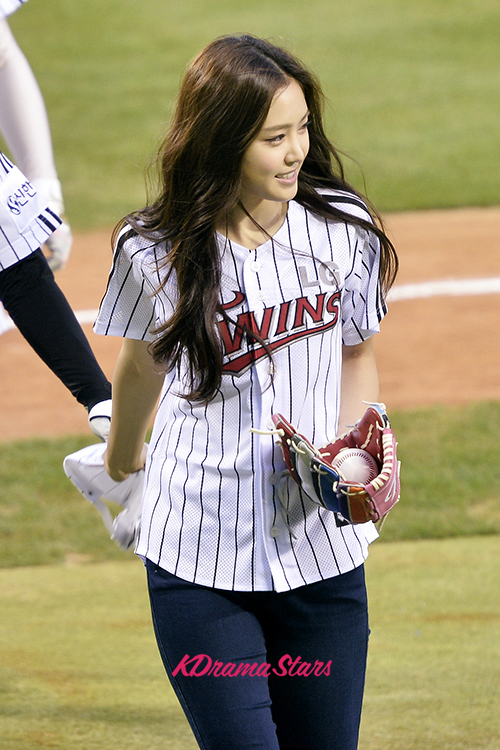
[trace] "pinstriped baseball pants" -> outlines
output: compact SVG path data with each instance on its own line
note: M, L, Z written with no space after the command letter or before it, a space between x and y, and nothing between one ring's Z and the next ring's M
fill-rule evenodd
M357 746L364 686L369 628L363 566L343 575L285 592L235 592L208 588L184 581L147 561L148 582L155 633L164 666L200 747L206 750L256 750L355 750Z

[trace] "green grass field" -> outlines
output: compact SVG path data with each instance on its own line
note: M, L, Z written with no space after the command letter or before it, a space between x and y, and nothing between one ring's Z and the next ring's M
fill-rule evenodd
M500 95L500 7L497 0L350 0L290 0L286 4L273 0L186 0L182 4L157 0L32 0L9 20L34 69L46 99L69 218L74 230L108 227L145 200L144 172L170 113L182 71L191 57L212 38L230 32L248 32L282 41L318 73L328 98L327 123L333 141L354 159L347 162L350 178L384 211L500 204L500 119L497 112ZM91 442L88 435L1 445L0 459L0 750L110 750L195 750L192 736L163 672L152 633L142 564L130 553L125 555L109 541L99 516L62 475L62 457ZM500 417L500 403L480 403L461 408L436 408L391 414L403 465L403 497L387 520L381 540L373 544L367 566L372 634L360 750L500 750L500 583L500 469L496 435Z
M482 535L500 534L500 465L495 432L500 421L500 403L485 402L463 407L448 408L438 407L391 414L391 420L399 442L398 454L402 462L402 498L385 523L382 536L383 542ZM0 568L57 563L78 559L95 562L123 559L123 553L110 543L99 515L66 478L62 470L62 458L93 441L89 435L49 440L33 440L1 445L0 458Z
M12 26L39 79L49 111L57 159L71 222L76 229L114 225L128 210L141 206L144 200L143 173L170 112L184 66L205 43L222 34L245 31L284 42L318 73L330 103L327 118L332 140L360 164L349 163L349 175L358 187L363 187L363 174L371 200L383 211L468 205L490 205L500 202L500 185L497 166L500 160L499 66L500 10L497 0L422 0L416 4L400 0L290 0L285 5L277 0L217 0L187 0L179 4L158 0L46 0L30 3L10 18Z
M143 567L132 553L124 554L111 543L98 514L63 476L62 457L90 442L88 435L49 441L37 440L1 445L0 462L0 683L1 750L35 750L40 747L77 750L107 750L119 743L122 750L193 750L195 743L162 669L152 634ZM367 566L372 636L360 750L500 750L499 638L500 608L500 468L494 433L500 420L500 403L481 403L460 408L436 408L391 414L399 441L403 483L402 499L388 517L380 539L372 546Z
M0 749L5 750L110 750L193 750L197 746L165 677L153 638L142 564L137 560L76 565L57 565L0 570ZM373 544L367 566L372 632L360 750L498 750L500 746L498 667L500 657L498 577L498 536Z

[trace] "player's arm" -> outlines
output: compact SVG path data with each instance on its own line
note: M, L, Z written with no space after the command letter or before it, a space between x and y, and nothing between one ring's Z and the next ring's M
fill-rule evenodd
M348 430L348 426L354 425L366 411L366 402L377 402L379 398L379 381L372 336L361 343L353 346L343 346L342 358L341 405L339 419L338 433L342 434Z
M131 339L124 339L121 351L118 357L113 380L113 402L111 426L105 460L106 470L115 481L122 481L131 473L140 469L144 464L145 458L144 443L147 431L160 394L164 378L164 374L159 374L148 348L148 342Z
M95 358L87 338L66 298L56 282L42 251L39 249L0 271L0 299L21 333L36 353L70 391L76 399L90 411L94 406L111 399L111 386Z

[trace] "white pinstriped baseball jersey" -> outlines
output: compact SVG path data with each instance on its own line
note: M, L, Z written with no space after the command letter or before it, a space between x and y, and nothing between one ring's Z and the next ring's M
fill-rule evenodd
M59 217L47 207L43 208L36 191L31 184L18 168L11 163L4 154L0 152L0 271L13 265L39 248L61 223Z
M271 382L269 360L259 345L250 341L233 325L220 321L220 332L225 347L224 372L218 396L207 405L192 404L176 395L183 387L175 372L167 375L155 421L148 458L142 521L137 553L183 579L222 589L283 591L349 571L365 560L369 543L378 535L372 524L337 527L334 515L311 501L289 477L281 478L286 465L273 437L251 432L251 428L269 430L271 414L279 411L319 447L336 435L339 408L342 343L353 346L377 331L386 308L381 302L378 278L379 246L377 238L356 226L317 218L293 200L289 205L286 221L273 238L251 251L219 236L222 259L222 302L231 318L258 330L273 352L274 378ZM124 231L119 240L107 288L95 326L95 332L153 341L150 327L167 319L175 305L176 291L173 276L159 295L151 296L160 279L154 262L166 249ZM345 193L335 193L331 200L347 212L369 218L361 202Z
M0 18L9 16L25 3L29 0L0 0Z

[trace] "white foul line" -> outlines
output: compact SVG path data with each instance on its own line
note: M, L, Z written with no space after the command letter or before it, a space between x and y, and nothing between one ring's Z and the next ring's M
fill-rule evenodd
M411 284L395 285L388 294L388 303L401 301L434 297L439 296L472 296L486 294L495 294L500 293L500 277L491 277L493 278L451 280L435 281ZM97 316L98 310L84 310L74 313L81 324L92 324Z
M473 296L485 294L495 294L500 293L500 276L480 279L468 279L433 281L420 283L396 285L388 293L388 303L441 296ZM88 309L74 312L80 325L93 324L98 314L98 309ZM13 322L4 312L0 304L0 335L5 332L15 327Z
M500 292L500 277L490 277L492 278L448 280L427 282L413 284L397 285L392 288L388 295L388 302L426 298L437 296L472 296L484 294L495 294Z

